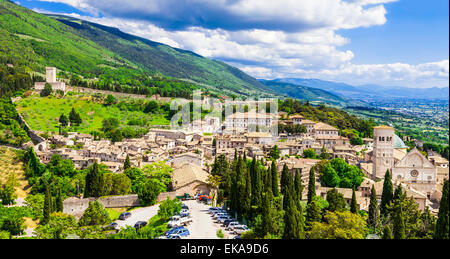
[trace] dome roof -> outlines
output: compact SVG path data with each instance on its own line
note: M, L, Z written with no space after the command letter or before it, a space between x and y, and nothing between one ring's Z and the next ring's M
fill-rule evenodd
M394 148L396 149L400 149L407 148L407 147L401 138L396 135L394 135Z

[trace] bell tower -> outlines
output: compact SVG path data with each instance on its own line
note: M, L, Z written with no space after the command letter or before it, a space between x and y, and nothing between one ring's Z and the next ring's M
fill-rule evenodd
M392 170L394 163L394 143L395 129L391 127L383 125L374 128L374 144L372 160L373 162L373 166L372 179L383 178L387 169Z

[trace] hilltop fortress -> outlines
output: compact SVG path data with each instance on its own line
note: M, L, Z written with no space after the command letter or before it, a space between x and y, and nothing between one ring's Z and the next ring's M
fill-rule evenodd
M58 82L56 79L57 71L55 67L46 67L46 82L36 82L34 88L35 86L35 90L39 91L43 90L46 84L47 83L51 85L52 86L52 90L55 91L60 90L65 92L66 90L66 86L64 82Z

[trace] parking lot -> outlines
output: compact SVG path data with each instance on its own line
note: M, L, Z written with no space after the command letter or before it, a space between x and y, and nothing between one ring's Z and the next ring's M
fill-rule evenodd
M201 202L194 200L183 201L183 203L189 207L189 212L192 222L185 227L189 230L190 235L183 238L190 239L219 239L217 236L217 231L221 228L225 239L232 238L237 235L229 233L229 231L225 231L225 227L218 223L215 223L212 216L207 210L212 207ZM131 216L125 220L117 220L116 223L118 223L119 227L123 228L127 226L134 226L136 222L141 221L147 221L157 214L160 205L155 205L149 207L141 208L131 211Z

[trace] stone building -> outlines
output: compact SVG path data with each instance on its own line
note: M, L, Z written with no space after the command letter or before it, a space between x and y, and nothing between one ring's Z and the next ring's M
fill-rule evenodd
M425 194L426 194L429 200L436 189L437 174L437 170L436 166L427 159L421 152L415 148L408 153L405 157L394 165L392 169L392 178L400 182L404 183Z
M394 143L395 129L391 127L383 125L374 128L374 145L372 159L373 163L373 167L372 180L383 178L387 170L391 170L394 165Z
M44 89L46 83L50 84L52 86L52 90L55 91L60 90L64 92L66 91L66 86L64 82L58 82L56 79L57 72L55 67L46 67L46 82L36 82L35 85L35 90L39 90L40 91Z

